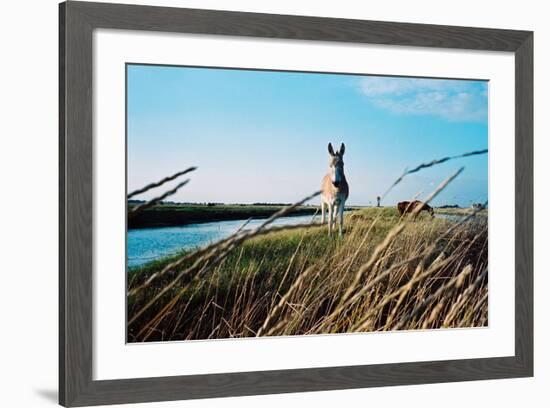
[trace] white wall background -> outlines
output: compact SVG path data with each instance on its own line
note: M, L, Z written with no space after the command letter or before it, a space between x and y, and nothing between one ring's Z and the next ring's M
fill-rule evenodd
M55 406L57 398L57 207L57 105L58 91L57 70L58 46L57 27L57 0L27 0L1 3L0 39L2 60L0 64L0 234L1 244L0 271L0 405L8 407L37 407ZM321 407L365 405L378 406L438 407L495 406L500 408L521 406L546 407L550 398L550 330L547 325L550 300L547 291L550 281L546 260L547 244L546 231L550 226L542 204L550 199L546 175L550 173L548 155L550 126L544 119L548 108L546 95L549 91L550 56L548 50L550 38L545 2L532 0L514 1L497 0L448 2L433 0L370 2L340 1L280 0L274 1L234 0L124 1L119 2L306 15L535 30L535 378L329 392L325 392L136 405L146 407L235 407L316 406Z

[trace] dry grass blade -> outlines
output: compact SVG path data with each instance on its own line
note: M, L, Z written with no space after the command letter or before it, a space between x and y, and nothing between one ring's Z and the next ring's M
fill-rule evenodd
M309 273L313 270L312 266L305 271L296 279L287 292L280 300L277 305L273 308L256 334L257 338L267 331L269 327L272 320L288 302L288 300L294 291L301 286L304 281L309 275Z
M399 224L388 233L383 242L376 247L374 252L368 262L361 267L357 272L352 282L343 296L340 305L334 313L337 314L349 304L348 300L355 291L364 274L371 269L372 266L376 263L380 256L389 246L393 241L403 230L405 226L404 224Z
M442 286L435 292L429 296L422 302L418 305L410 312L406 314L393 326L392 330L398 330L417 317L420 313L424 312L428 305L435 300L450 297L459 289L464 279L471 273L473 269L472 265L469 264L464 268L460 274L449 281L449 282ZM477 277L476 281L480 283L487 274L487 268L485 271Z
M405 299L405 298L414 285L417 280L421 274L422 270L424 266L424 260L421 260L417 266L416 265L415 271L410 281L407 283L398 291L399 297L396 303L392 309L387 320L386 326L389 326L394 319L397 314L399 308ZM362 323L368 319L368 317L364 317L362 322L359 323L360 328ZM436 263L444 255L440 253L440 256L436 259Z
M380 256L389 246L393 241L404 229L405 225L403 221L402 221L389 232L382 243L377 246L369 261L360 268L358 270L352 282L342 297L339 305L336 309L327 319L327 323L328 323L342 312L356 300L358 299L358 296L351 296L355 292L361 294L365 292L365 288L357 290L359 283L367 271L369 271L378 260ZM462 167L440 184L435 191L431 193L426 202L428 202L434 198L451 182L465 169ZM413 211L413 215L417 214L421 208L420 206Z
M319 194L315 193L277 212L254 227L248 227L249 219L228 237L191 253L153 263L133 272L137 277L128 284L128 338L132 341L152 341L340 333L358 331L480 326L487 323L488 305L486 278L487 260L487 227L485 214L470 222L486 205L470 211L455 211L461 218L422 217L402 218L395 208L361 208L346 213L346 233L341 237L329 237L315 220L315 213L309 223L273 226L273 222ZM424 202L430 202L463 171L463 167L441 183ZM455 158L484 153L478 151L433 161L417 167L406 174ZM417 207L411 213L417 215L421 207Z
M419 264L416 269L412 279L405 285L400 288L396 291L390 294L385 296L383 300L374 308L369 311L356 325L353 329L359 331L364 330L370 318L378 312L395 298L402 295L405 296L413 285L421 281L432 274L437 268L441 266L441 262L446 262L440 258L437 258L427 271L420 273L422 265L422 263ZM386 326L390 326L391 322L394 318L397 311L393 310L389 317ZM397 309L402 301L401 297L394 308ZM420 257L421 262L425 257ZM383 274L386 275L387 271ZM449 260L446 261L448 264Z
M182 187L187 184L191 180L187 179L175 186L174 188L151 200L135 207L130 211L128 213L128 218L133 217L139 213L155 205L166 198L174 194Z
M222 245L214 245L210 253L199 259L190 267L179 273L174 280L164 287L158 294L130 319L127 325L130 325L179 282L185 276L189 276L194 272L203 274L207 272L224 260L227 255L235 248L247 240L262 235L268 234L275 231L279 231L316 226L316 224L305 224L295 225L275 227L265 230L256 230L252 231L248 234L233 236L229 239L224 241ZM186 287L183 287L176 296L178 299L184 292ZM206 263L204 267L198 268L201 263ZM163 318L158 316L154 320ZM141 286L138 290L144 289ZM136 290L134 294L138 292ZM165 309L164 312L169 309Z
M441 159L437 159L427 163L423 163L410 170L405 170L403 174L391 185L383 195L381 199L385 198L389 192L407 176L407 175L415 173L423 169L431 167L454 159L467 157L471 156L484 154L488 153L488 149L484 149L482 150L472 151L458 155L445 157Z
M211 247L209 252L204 254L204 256L196 260L192 266L179 273L174 280L165 286L140 310L129 320L128 325L130 325L172 288L173 288L180 279L184 276L188 276L193 273L204 269L205 268L198 269L200 263L209 262L208 269L216 265L223 260L226 255L239 244L256 236L261 235L264 231L265 227L272 223L278 218L283 216L290 212L297 207L319 195L321 191L317 191L296 203L290 206L284 208L274 214L254 230L236 233L229 238ZM286 227L290 228L295 226L285 226L278 229L281 230ZM315 225L313 224L306 224L309 226Z
M298 207L309 201L314 198L320 195L321 191L319 190L299 201L295 203L290 206L285 207L275 213L259 226L256 230L260 230L264 228L275 220L288 214Z
M148 287L156 280L167 275L192 259L199 258L199 262L208 260L202 256L212 252L220 248L241 237L248 239L278 232L321 226L321 224L312 222L289 225L277 226L260 230L254 230L254 235L246 237L245 233L250 231L243 230L250 220L249 218L233 235L190 253L167 265L161 270L150 275L144 283L130 289L127 294L129 296L134 296L140 291Z
M469 285L467 289L462 293L460 295L456 301L452 304L450 310L445 318L443 322L442 327L451 327L451 321L455 318L462 306L467 302L469 297L473 294L475 290L481 283L485 276L488 272L487 268L483 274L479 275L473 283ZM479 302L487 302L487 292Z
M459 169L453 174L442 182L430 195L426 198L425 203L429 203L446 188L449 183L450 183L457 177L461 174L464 169L464 167L462 167ZM422 208L421 206L417 206L413 212L413 214L418 214Z
M151 183L139 189L132 192L127 195L127 200L135 196L143 193L149 190L160 186L181 176L196 170L198 167L193 166L181 171L180 171L170 176L164 178L157 182Z
M227 242L234 238L234 235L231 236L191 253L181 257L177 260L168 264L161 270L157 272L152 273L146 280L146 281L138 286L134 287L129 290L127 295L131 297L136 295L140 291L148 287L156 280L164 276L177 269L184 264L189 261L195 258L200 257L208 253L214 249Z
M232 239L242 231L251 220L251 217L238 228L236 232L228 237L181 257L177 260L168 264L161 270L153 273L141 284L128 290L127 296L135 296L140 291L148 287L156 280L166 275L170 272L175 270L185 263L193 259L201 256L211 251L211 250Z

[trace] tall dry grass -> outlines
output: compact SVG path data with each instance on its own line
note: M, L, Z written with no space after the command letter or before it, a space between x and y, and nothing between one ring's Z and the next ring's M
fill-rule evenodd
M401 217L394 208L373 208L355 211L346 216L346 232L342 238L326 236L326 228L315 224L284 227L271 227L273 220L291 211L292 207L281 211L254 229L247 229L245 225L233 235L215 244L192 253L183 253L170 259L159 261L131 273L128 279L128 338L130 342L341 333L389 330L402 330L485 326L488 322L488 289L487 285L488 251L487 218L473 213L459 222L429 217ZM436 195L458 175L460 170L439 186L430 198ZM315 194L294 205L298 206L319 193Z

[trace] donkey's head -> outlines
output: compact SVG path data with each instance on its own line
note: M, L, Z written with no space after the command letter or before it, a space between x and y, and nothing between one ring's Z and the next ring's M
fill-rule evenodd
M329 160L329 173L332 182L334 186L338 188L344 177L344 165L343 156L345 151L345 147L344 143L342 143L339 150L335 152L331 143L328 144Z

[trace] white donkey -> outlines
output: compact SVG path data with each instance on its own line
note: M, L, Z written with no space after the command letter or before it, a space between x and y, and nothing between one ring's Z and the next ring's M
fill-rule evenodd
M328 211L328 232L330 236L334 227L335 227L337 214L339 216L339 233L342 237L343 227L343 220L345 203L349 195L349 187L344 174L344 164L343 157L345 150L345 146L343 142L338 152L334 152L331 142L328 144L329 160L329 173L323 177L321 191L321 200L322 222L325 223L325 206Z

